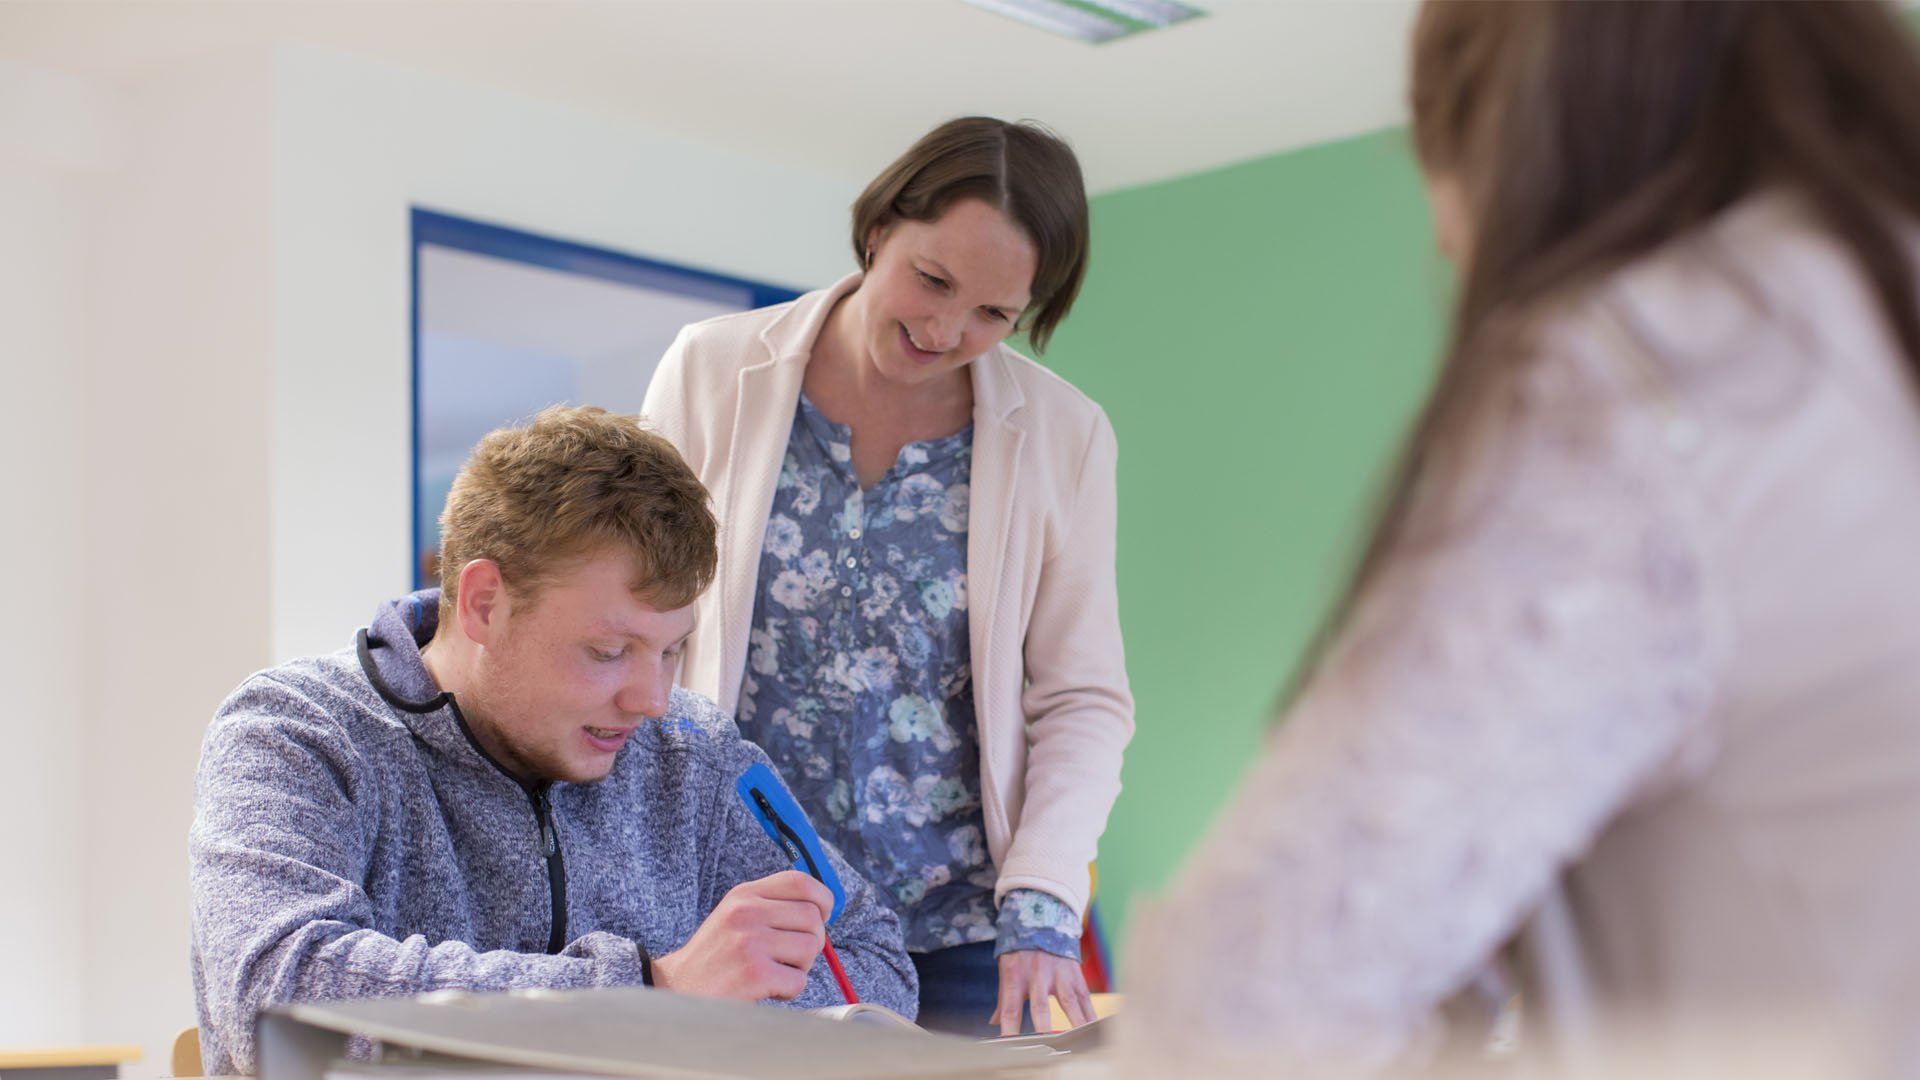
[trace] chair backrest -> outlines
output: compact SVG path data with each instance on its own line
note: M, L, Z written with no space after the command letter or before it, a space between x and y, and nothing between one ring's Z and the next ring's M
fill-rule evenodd
M179 1033L174 1041L171 1056L171 1075L175 1077L199 1077L203 1075L199 1035L197 1027L188 1027Z

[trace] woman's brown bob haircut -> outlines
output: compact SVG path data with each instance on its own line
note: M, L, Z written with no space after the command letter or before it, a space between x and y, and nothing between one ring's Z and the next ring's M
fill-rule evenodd
M1068 144L1032 120L1013 123L986 117L966 117L944 123L927 134L869 184L852 206L852 242L857 262L865 268L870 235L900 220L936 222L955 202L973 197L997 208L1026 233L1038 250L1038 261L1025 320L1026 336L1036 352L1043 352L1056 326L1067 316L1082 282L1089 250L1089 216L1081 170Z
M631 557L633 595L663 611L689 605L712 582L717 566L716 523L706 490L669 441L640 427L636 420L595 407L554 407L544 410L528 425L494 431L481 440L454 482L441 517L441 613L446 619L455 606L461 569L476 559L492 559L514 595L530 602L539 590L579 561L610 551Z

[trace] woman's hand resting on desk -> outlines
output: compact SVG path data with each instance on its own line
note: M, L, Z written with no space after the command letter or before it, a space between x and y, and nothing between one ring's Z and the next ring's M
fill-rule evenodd
M1059 999L1071 1026L1078 1026L1094 1019L1094 1012L1085 977L1079 962L1037 950L1008 951L998 958L1000 981L998 1006L988 1023L999 1023L1002 1036L1021 1034L1022 1004L1029 1006L1036 1031L1044 1033L1052 1029L1049 996Z

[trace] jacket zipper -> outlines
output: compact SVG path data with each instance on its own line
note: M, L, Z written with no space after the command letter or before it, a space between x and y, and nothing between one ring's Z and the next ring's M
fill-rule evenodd
M551 930L547 948L548 954L558 954L565 948L567 941L566 881L563 858L557 837L549 795L550 782L542 782L526 789L533 804L541 848L546 859L550 885L551 919Z
M566 882L563 859L554 823L549 793L551 781L528 784L502 765L480 744L452 693L442 692L425 701L411 701L399 695L381 674L373 658L372 649L382 641L368 629L361 629L355 642L358 660L369 682L385 701L406 713L417 715L432 712L444 707L450 709L459 730L475 754L527 793L535 812L537 841L546 859L550 885L551 927L547 951L551 954L560 954L567 942Z

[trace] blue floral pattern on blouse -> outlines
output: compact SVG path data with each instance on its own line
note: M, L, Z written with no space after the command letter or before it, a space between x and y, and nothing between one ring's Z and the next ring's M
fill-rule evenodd
M917 952L995 939L997 953L1031 948L1078 960L1079 924L1066 904L1044 891L1012 890L994 911L995 871L986 849L968 629L966 555L973 428L936 440L910 443L872 489L862 491L851 463L851 429L828 420L802 395L796 413L765 532L746 671L738 712L741 731L767 751L816 827L889 898L901 916L906 947Z

